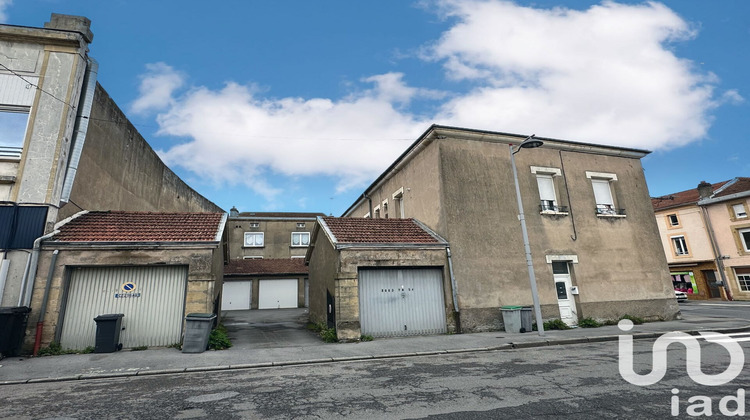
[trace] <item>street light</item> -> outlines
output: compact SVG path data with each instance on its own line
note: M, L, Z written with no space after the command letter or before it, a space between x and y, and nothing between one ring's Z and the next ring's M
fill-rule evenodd
M531 290L538 332L540 336L544 336L544 330L538 293L527 230L519 184L515 160L515 154L519 152L522 148L535 148L543 145L542 141L534 138L536 134L532 134L522 141L514 152L512 143L509 146L511 163L514 179L519 216L521 225L525 252L526 260L528 268Z

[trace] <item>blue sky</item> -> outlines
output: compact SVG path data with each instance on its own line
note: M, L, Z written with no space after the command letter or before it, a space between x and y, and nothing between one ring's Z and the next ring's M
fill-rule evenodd
M95 38L90 53L100 64L98 79L147 140L182 179L226 210L235 205L242 211L311 211L340 215L387 166L432 123L647 149L654 152L642 160L652 197L696 187L700 181L716 182L750 174L746 141L750 127L750 1L671 0L662 2L526 1L383 0L376 2L330 1L282 1L0 0L0 23L41 27L53 12L90 17Z

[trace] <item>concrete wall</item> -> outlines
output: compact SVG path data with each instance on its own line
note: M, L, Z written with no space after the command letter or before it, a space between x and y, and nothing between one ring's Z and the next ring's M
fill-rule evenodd
M267 218L237 217L230 217L226 225L229 259L241 259L245 256L260 256L264 258L282 258L303 257L307 250L307 246L292 246L292 240L291 236L293 232L312 232L316 223L314 218L305 218L293 219L279 218L275 219ZM264 232L264 247L244 247L244 232ZM298 228L296 223L304 223L306 227ZM258 223L258 227L250 227L251 223Z
M70 200L60 211L61 220L82 210L175 211L198 212L224 212L219 207L195 191L166 166L101 86L97 84L88 130Z
M42 346L48 346L62 326L62 320L59 315L63 304L61 300L64 284L68 281L67 270L72 267L80 266L163 265L188 265L187 292L185 306L185 313L209 313L214 311L214 303L221 289L222 279L221 271L216 270L218 259L220 268L222 259L220 246L205 246L200 248L190 248L118 249L71 247L67 248L61 247L56 263L50 286L42 338ZM24 350L30 352L34 342L36 324L40 316L40 309L51 261L52 248L44 247L41 253L39 268L34 287L30 313L25 342Z
M327 320L327 291L335 296L336 280L339 267L339 253L336 251L331 243L320 229L316 228L318 231L314 247L311 251L309 263L309 313L310 321L314 323L325 323Z

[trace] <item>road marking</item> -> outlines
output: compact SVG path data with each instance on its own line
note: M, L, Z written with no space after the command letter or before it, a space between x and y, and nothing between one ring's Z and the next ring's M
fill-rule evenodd
M744 306L750 306L750 304L739 303L729 304L708 303L702 303L696 302L693 304L700 306L725 306L729 307Z

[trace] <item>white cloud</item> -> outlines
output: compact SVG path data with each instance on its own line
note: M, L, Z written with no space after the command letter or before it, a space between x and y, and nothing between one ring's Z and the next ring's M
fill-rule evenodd
M670 43L692 39L696 35L691 26L672 11L659 3L628 5L606 2L582 11L563 8L537 9L503 1L465 0L438 0L441 12L455 23L426 50L426 58L444 66L446 79L470 83L471 89L450 93L410 86L403 80L410 75L394 72L370 76L361 81L372 87L360 90L353 84L352 93L343 98L266 98L254 88L231 82L219 91L200 86L174 97L174 92L184 84L184 77L163 62L148 66L149 73L142 78L140 98L133 104L134 113L163 110L158 117L161 134L189 139L161 153L165 160L218 183L243 183L271 200L281 191L269 179L278 174L289 176L327 175L337 178L339 191L362 186L383 171L414 139L432 123L517 133L656 150L680 146L704 138L710 124L710 111L723 103L738 103L744 99L733 89L716 98L717 77L674 55ZM415 99L432 100L439 110L434 115L419 117L410 107Z
M168 65L162 62L145 65L148 72L140 76L141 82L139 86L139 97L131 104L130 111L136 114L145 114L154 111L163 110L174 103L173 92L183 86L185 80L185 76Z
M6 23L8 20L8 15L6 11L12 4L14 0L0 0L0 23Z
M433 58L444 62L448 77L476 82L476 88L444 104L438 120L464 126L522 133L534 133L552 137L653 149L660 149L683 145L704 137L710 124L708 112L717 105L713 97L712 76L697 73L690 62L678 58L668 47L669 42L691 39L695 34L689 25L671 10L656 2L634 6L606 2L583 11L559 8L536 9L498 1L446 1L444 12L459 21L432 46Z
M395 77L391 75L375 76L376 86L372 89L342 100L287 98L274 100L256 97L250 88L231 82L217 92L202 87L190 91L173 104L169 110L158 117L161 134L190 137L190 141L173 147L161 153L168 164L181 166L216 182L245 183L258 193L271 199L279 192L266 179L273 173L294 176L329 175L339 179L338 189L342 190L361 185L382 171L430 122L419 121L395 109L390 100L408 101L409 96L395 95L391 88Z

